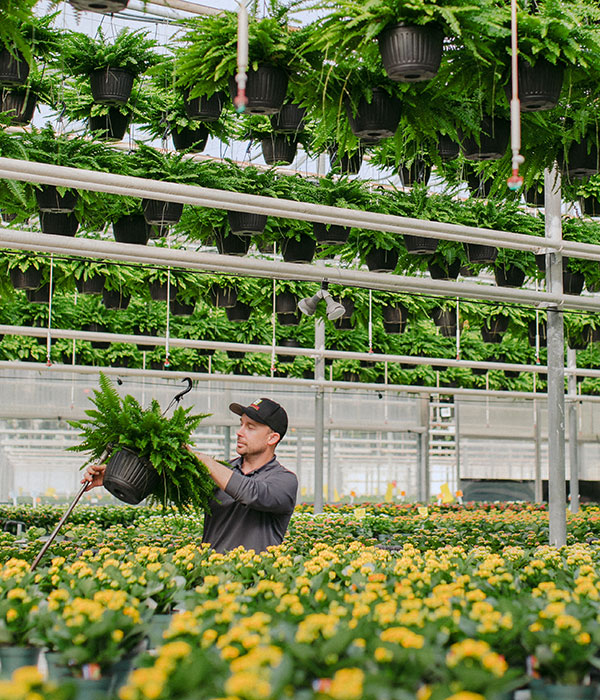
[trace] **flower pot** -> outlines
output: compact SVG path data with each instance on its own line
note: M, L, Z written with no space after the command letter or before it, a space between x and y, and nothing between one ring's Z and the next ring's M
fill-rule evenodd
M100 275L94 275L85 279L82 277L76 280L76 288L80 294L101 294L104 287L104 277Z
M467 137L463 136L461 140L462 149L465 157L469 160L479 161L500 159L506 151L508 144L510 133L510 121L500 118L484 117L481 124L481 130L479 136L479 143L474 136Z
M362 164L364 152L364 148L359 146L358 150L351 154L343 153L340 157L337 146L329 146L330 166L333 169L339 170L342 174L358 174Z
M39 217L41 229L43 233L63 236L74 237L79 227L79 221L74 213L62 213L40 212Z
M25 84L29 75L30 67L28 63L21 54L17 50L16 55L11 54L5 47L0 52L0 85L14 86Z
M82 330L91 332L96 333L103 333L110 332L106 326L93 322L86 324L82 325ZM90 341L93 348L102 349L107 349L110 345L110 341Z
M268 165L285 164L291 164L296 156L298 143L295 139L287 135L274 133L270 138L262 139L261 144L262 153L265 161Z
M155 328L146 329L142 330L138 325L132 328L132 333L137 336L159 336L159 331ZM136 348L142 352L151 352L155 350L158 346L154 343L150 343L136 342Z
M248 252L250 245L250 238L247 236L240 236L232 234L228 234L218 230L215 234L215 240L217 249L220 254L243 256Z
M417 184L427 184L431 175L431 166L421 159L417 159L409 166L401 166L398 171L401 182L404 187L411 187Z
M36 289L27 289L26 294L27 300L31 303L39 303L48 304L50 296L50 288L48 283L47 283ZM45 338L44 341L45 344Z
M571 331L569 329L565 329L565 338L566 338L568 347L575 350L585 350L592 341L593 337L593 330L591 326L586 325L581 328L579 332Z
M290 339L281 339L277 344L282 347L302 347L301 343L294 339L288 338ZM288 355L277 353L277 359L281 362L293 362L296 356L297 355Z
M317 242L322 244L331 245L342 244L347 241L351 229L352 228L333 224L326 224L318 222L313 222L313 231Z
M92 11L100 13L110 14L118 12L126 8L128 4L128 0L69 0L69 2L75 9Z
M250 235L257 235L263 232L267 222L268 217L265 215L255 214L246 212L228 211L228 221L231 233L239 236Z
M572 685L550 684L543 684L535 690L540 696L549 700L594 700L597 696L598 689L596 685Z
M227 317L230 322L238 322L247 321L249 318L252 310L251 306L242 302L237 301L235 305L230 307L226 307L226 313Z
M113 221L113 236L117 242L141 245L146 245L148 240L149 228L143 215L139 214L133 214L129 215L125 215L116 221Z
M428 263L428 269L432 279L449 280L457 280L461 266L461 261L458 259L451 263L441 264L431 260Z
M174 128L171 129L171 136L175 150L180 151L187 151L191 153L199 153L203 151L207 144L209 133L207 127L201 126L200 128L193 130L187 127L184 127L180 129Z
M244 111L249 114L261 114L268 115L275 114L281 110L287 91L288 77L283 69L264 64L259 66L257 70L249 70L247 74L246 95L248 101ZM229 77L229 90L232 101L237 96L238 87L234 77Z
M225 95L223 92L217 92L209 97L201 96L189 99L189 89L184 95L183 107L189 119L205 122L213 122L218 121L224 105Z
M496 247L477 244L472 244L466 243L466 249L467 257L470 263L493 263L497 257L498 251Z
M126 309L128 306L131 298L130 295L123 291L119 290L109 290L105 288L102 291L102 297L104 306L108 309Z
M299 241L294 238L283 238L279 243L280 248L285 262L306 263L310 263L313 259L316 247L316 240L307 234L302 234Z
M421 255L428 255L433 253L436 251L438 243L438 239L419 236L408 235L404 235L404 241L407 251L412 254Z
M460 150L459 144L451 139L448 135L438 133L438 152L443 163L444 162L450 162L458 157Z
M379 272L394 271L397 265L399 256L398 251L394 249L392 250L373 248L365 256L365 262L369 270L373 272Z
M301 317L301 313L297 312L292 314L286 313L277 314L277 321L279 325L286 326L298 325L300 321Z
M432 310L432 318L435 324L439 329L441 334L445 337L453 337L456 335L457 327L456 309L443 309L438 307Z
M346 102L346 109L351 129L355 136L375 142L394 135L400 121L400 101L379 88L374 88L372 95L372 99L370 103L363 97L359 101L355 116L350 104Z
M107 676L97 679L73 678L69 680L75 685L75 695L73 700L105 700L108 696L112 680L112 676Z
M124 114L116 107L110 107L107 115L90 116L88 121L90 131L94 133L95 138L103 140L116 141L121 141L124 137L130 121L130 115Z
M481 334L484 342L493 343L501 343L503 335L506 331L508 327L509 319L507 316L499 315L492 318L487 318L481 328Z
M121 448L112 455L107 464L104 476L103 485L110 493L123 502L134 505L145 499L157 485L160 479L159 475L147 461L141 459L129 449Z
M545 200L544 190L539 191L537 187L533 186L525 191L525 202L530 206L536 207L540 208L545 206Z
M177 291L176 286L173 284L167 285L167 283L156 280L148 285L149 293L151 298L156 301L166 302L169 294L169 300L175 300Z
M296 295L291 292L281 292L276 294L275 305L277 314L285 315L286 314L296 314L298 301Z
M35 189L35 197L39 211L65 214L73 212L77 203L78 195L78 191L68 190L62 195L58 192L57 186L49 185L42 185L41 189Z
M574 179L587 177L595 174L599 172L598 150L594 141L590 138L589 143L586 140L581 143L574 143L570 146L567 157L567 161L563 166L566 170L569 177ZM559 162L562 160L559 153Z
M587 216L594 217L600 217L600 203L596 197L592 196L588 196L580 199L580 205L582 213Z
M537 329L539 336L539 347L546 347L547 343L547 325L545 320L538 320ZM530 346L535 347L536 345L536 320L534 318L528 322L528 339Z
M416 82L431 79L437 74L441 61L444 35L441 27L433 22L425 25L398 24L387 27L378 35L379 50L386 73L391 80L405 82Z
M12 268L9 273L12 285L16 289L37 289L41 283L43 271L34 267L30 267L23 271L19 268Z
M526 59L518 58L518 87L521 112L543 111L551 109L557 105L562 87L564 74L564 67L561 63L553 64L542 58L538 58L535 64L531 65ZM509 104L512 96L512 82L510 78L505 86L505 92Z
M40 651L37 647L15 646L0 646L0 673L3 678L10 678L15 670L24 666L37 666Z
M575 295L580 295L583 289L585 278L582 272L573 272L568 269L567 260L563 258L562 280L563 278L563 290L564 294Z
M355 303L353 299L347 297L335 300L341 303L344 308L344 313L342 314L341 319L350 319L354 313L355 307Z
M159 200L149 199L142 199L142 205L144 213L144 217L146 222L151 225L162 226L175 224L180 220L183 210L183 204L176 202L167 202Z
M294 134L304 129L305 123L306 108L293 103L288 103L283 105L279 113L270 117L270 120L273 131L277 133Z
M99 104L108 104L115 105L124 104L128 101L131 94L135 77L131 72L116 68L107 67L107 68L95 71L90 74L90 84L93 100Z
M10 213L3 210L1 211L0 212L0 218L2 222L6 223L10 223L16 219L18 215L15 213Z
M500 266L495 268L494 273L497 286L512 287L520 287L523 285L525 278L525 272L519 268L513 265L506 266Z
M174 615L166 613L154 614L148 624L147 634L149 646L150 649L154 649L160 646L164 643L163 634L168 628Z
M408 313L405 307L399 303L391 304L382 307L382 313L384 328L387 333L394 334L402 333L405 327L408 317Z
M72 677L70 671L63 661L63 657L60 652L52 651L44 651L44 658L46 662L47 674L48 679L52 681L61 681L66 678Z
M193 314L195 309L195 303L187 303L178 301L177 299L171 298L170 303L170 311L171 315L178 316L189 316Z
M467 186L471 195L476 198L481 198L485 199L489 197L493 182L492 178L484 179L481 174L470 171L468 171L466 175Z
M237 301L237 291L233 288L225 288L217 286L213 286L210 291L211 298L214 306L220 308L224 308L233 307Z
M14 89L2 89L0 92L0 112L8 112L13 125L27 125L32 120L37 102L37 96L30 90L16 88Z

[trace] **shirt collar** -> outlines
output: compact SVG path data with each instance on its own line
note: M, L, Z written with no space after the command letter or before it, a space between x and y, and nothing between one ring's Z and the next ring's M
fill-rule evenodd
M246 474L242 470L242 464L243 458L240 456L235 459L231 461L231 465L238 471L246 476L250 476L268 467L270 468L277 465L278 461L275 455L271 460L259 467Z

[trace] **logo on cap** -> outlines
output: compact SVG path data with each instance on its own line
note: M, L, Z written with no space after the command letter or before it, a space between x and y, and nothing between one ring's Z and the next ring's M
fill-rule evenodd
M262 401L262 399L259 399L250 404L250 406L256 410L259 410L259 405Z

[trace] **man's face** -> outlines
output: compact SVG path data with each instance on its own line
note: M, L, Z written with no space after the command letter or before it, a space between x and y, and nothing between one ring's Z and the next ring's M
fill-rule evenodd
M244 456L251 456L261 454L271 446L276 444L278 436L269 426L255 421L244 414L240 416L240 425L237 434L237 443L236 450L239 455Z

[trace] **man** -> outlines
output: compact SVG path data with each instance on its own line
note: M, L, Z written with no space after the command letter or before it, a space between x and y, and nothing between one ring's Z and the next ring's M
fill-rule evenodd
M230 410L240 416L240 426L237 432L237 452L240 457L232 461L233 470L207 455L187 448L205 464L219 488L211 505L211 514L205 514L203 541L208 543L218 552L224 552L240 546L260 552L269 546L281 543L285 535L296 501L298 483L295 475L280 464L275 455L275 449L287 431L288 415L278 403L263 397L245 407L235 402L229 405ZM105 465L89 465L82 480L90 482L90 488L102 484Z

